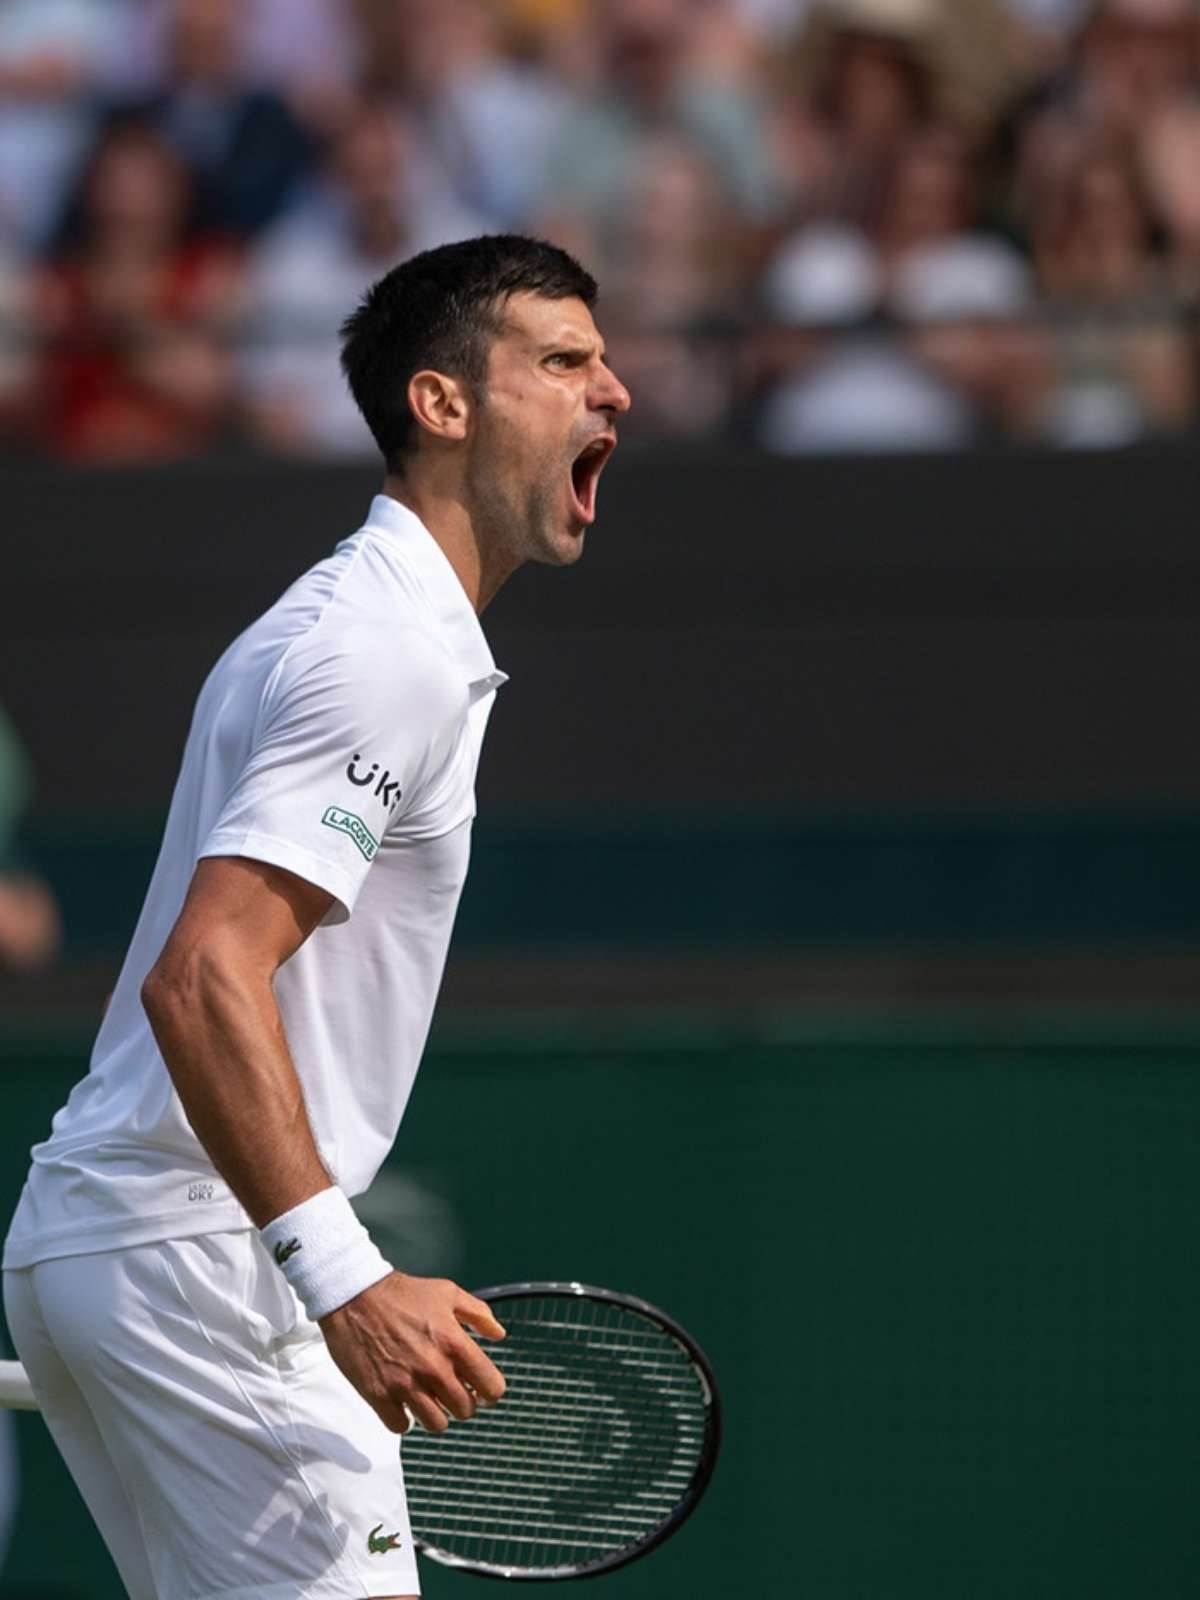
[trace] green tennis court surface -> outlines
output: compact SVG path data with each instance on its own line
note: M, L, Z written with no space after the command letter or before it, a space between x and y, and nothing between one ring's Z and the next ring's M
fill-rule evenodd
M397 1257L408 1229L427 1252L413 1270L450 1270L470 1285L529 1277L577 1277L634 1292L670 1309L706 1346L726 1394L726 1447L713 1485L697 1516L662 1551L600 1583L623 1597L794 1595L833 1600L1191 1597L1200 1579L1200 1032L1154 1017L1106 1027L1047 1014L1016 1026L1006 1014L948 1014L906 1023L841 1016L760 1024L750 1033L680 1014L628 1030L581 1019L454 1037L444 1032L426 1067L375 1210L393 1214ZM119 1594L78 1502L32 1417L19 1419L26 1481L17 1538L0 1591L5 1597ZM0 1127L0 1203L11 1204L25 1155L80 1067L79 1041L0 1038L6 1114ZM428 1569L428 1596L479 1593L479 1580Z

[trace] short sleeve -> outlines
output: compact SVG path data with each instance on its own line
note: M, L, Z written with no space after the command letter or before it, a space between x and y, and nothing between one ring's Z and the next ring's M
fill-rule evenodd
M468 695L446 651L419 630L401 627L384 638L328 639L318 629L292 645L268 687L247 758L197 856L243 856L279 866L328 891L349 915L386 831L402 836L405 816L454 750Z

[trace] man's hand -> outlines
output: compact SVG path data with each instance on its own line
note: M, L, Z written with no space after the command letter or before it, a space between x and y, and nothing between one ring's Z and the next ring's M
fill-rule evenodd
M392 1431L403 1434L414 1417L427 1431L440 1432L448 1426L450 1416L465 1420L475 1414L477 1402L494 1403L503 1395L506 1381L467 1332L464 1325L491 1339L506 1336L487 1305L448 1280L418 1278L394 1272L320 1320L320 1326L336 1365Z

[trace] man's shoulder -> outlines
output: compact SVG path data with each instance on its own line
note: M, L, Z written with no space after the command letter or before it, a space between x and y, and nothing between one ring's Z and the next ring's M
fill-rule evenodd
M286 677L320 668L370 676L397 671L429 677L456 677L455 660L441 639L416 581L388 553L373 549L361 532L343 541L332 554L311 566L233 640L215 665L212 677L237 679L245 689L256 679L265 691Z
M417 573L405 562L401 554L372 539L364 529L345 542L352 559L311 620L308 631L325 646L354 661L381 662L455 673L455 660ZM322 586L319 578L314 587L319 592Z
M299 699L333 697L346 704L357 703L404 710L406 716L441 723L463 715L470 693L458 662L418 607L407 607L367 586L344 587L317 611L290 619L263 620L263 643L274 660L265 688L269 698Z

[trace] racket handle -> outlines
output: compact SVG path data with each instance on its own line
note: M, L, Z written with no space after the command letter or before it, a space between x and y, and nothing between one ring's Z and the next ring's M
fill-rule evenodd
M0 1408L19 1410L37 1410L38 1406L28 1378L20 1361L0 1361Z

